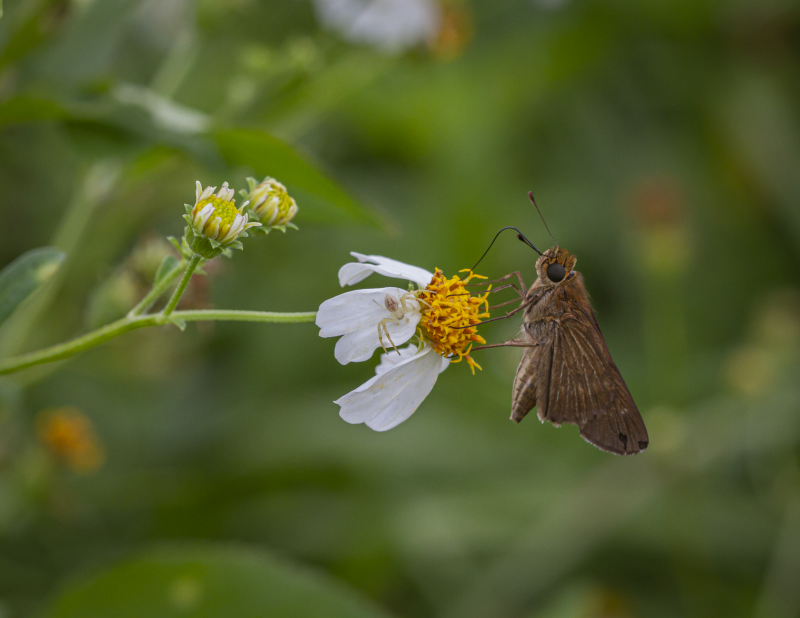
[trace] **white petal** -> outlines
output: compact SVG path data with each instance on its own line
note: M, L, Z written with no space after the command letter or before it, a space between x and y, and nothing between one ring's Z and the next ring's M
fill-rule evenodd
M398 301L405 292L399 287L350 291L325 301L318 310L316 321L321 337L342 337L337 343L335 349L335 357L342 364L367 360L381 344L378 328L381 321L392 316L384 303L387 295L391 295ZM409 310L397 324L390 322L385 323L392 342L398 346L407 341L413 336L421 316L418 301L409 298L405 304ZM387 349L392 345L384 333L383 344Z
M213 204L206 204L196 215L193 221L193 226L196 230L201 231L209 218L214 212L214 208Z
M365 423L371 428L377 431L384 431L394 427L408 418L417 408L432 389L440 372L441 358L430 346L425 346L421 351L401 361L336 401L341 408L340 416L349 423Z
M220 239L220 242L225 243L230 239L234 238L241 232L244 227L246 220L241 214L237 214L234 218L228 231L222 239Z
M351 251L351 255L357 258L360 262L344 264L339 271L339 282L342 287L355 284L363 280L374 272L385 276L404 279L412 281L422 288L427 287L434 274L424 269L380 256L366 255Z
M202 194L202 186L199 180L197 181L196 182L196 204L199 203L201 194Z
M212 196L213 195L216 188L210 186L203 190L198 199L197 202L198 203ZM199 185L199 180L198 183Z
M414 345L410 345L399 349L399 353L392 350L388 353L381 354L379 364L376 368L375 371L378 376L388 371L396 366L400 363L413 357L420 351L418 347Z
M220 225L222 221L221 217L217 216L212 221L209 228L205 233L206 237L216 240L219 232Z

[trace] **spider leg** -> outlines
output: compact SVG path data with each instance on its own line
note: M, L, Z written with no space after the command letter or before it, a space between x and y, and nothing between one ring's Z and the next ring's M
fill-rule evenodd
M386 318L380 322L378 327L379 335L379 339L382 347L385 353L388 354L388 351L383 343L383 334L385 334L390 343L392 348L400 355L398 348L394 343L388 331L387 322L391 322L395 324L400 323L397 319ZM381 327L384 330L381 333Z
M384 353L389 354L383 342L383 336L382 329L386 330L385 321L388 319L385 319L378 323L378 327L379 341L384 352ZM387 336L388 336L388 331L386 332Z

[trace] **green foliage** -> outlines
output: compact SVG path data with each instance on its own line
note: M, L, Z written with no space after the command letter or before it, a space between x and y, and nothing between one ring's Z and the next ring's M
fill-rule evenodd
M213 259L189 285L177 311L234 309L308 313L341 290L336 273L352 251L386 256L450 274L473 265L500 227L516 224L539 248L552 242L526 196L531 189L559 244L575 254L607 343L647 423L652 447L641 456L619 460L585 445L574 429L507 420L518 349L478 351L482 373L451 366L410 420L382 435L342 422L333 401L372 378L377 360L340 366L306 313L305 324L203 323L136 330L65 362L2 377L0 396L0 617L29 618L79 577L133 559L143 581L166 567L130 557L164 541L234 542L249 552L265 547L355 588L394 615L415 618L673 617L780 618L798 615L800 500L800 88L800 6L788 0L429 0L447 11L439 37L387 53L388 35L327 21L317 7L331 1L127 0L22 0L6 3L0 27L0 207L4 228L0 265L11 264L32 247L54 246L70 254L53 281L16 311L0 332L1 358L50 346L122 317L146 294L164 254L141 268L129 260L153 238L182 234L182 204L194 204L194 183L245 189L246 176L276 176L298 201L297 232L249 235L231 260ZM90 420L107 456L92 476L73 471L37 434L40 411L74 405ZM493 279L518 270L532 284L536 255L510 235L499 239L477 270ZM517 316L480 328L490 344L516 336L521 322ZM230 593L217 616L247 615L246 598ZM237 590L237 579L219 576L220 592ZM362 287L403 284L373 275ZM134 594L118 578L114 601ZM493 294L498 303L514 299L513 289ZM187 259L189 248L176 239L174 247Z
M66 256L62 251L51 247L42 247L27 252L0 271L0 325L17 309L17 307L38 288L52 277L60 267Z
M262 131L250 130L218 131L215 136L222 155L230 165L250 168L259 178L269 175L281 180L302 207L303 217L313 222L326 223L366 223L378 226L378 219L352 199L337 185L286 144Z
M240 547L178 545L149 551L107 571L82 582L73 584L42 614L42 618L88 618L113 616L117 618L167 618L185 616L208 618L224 615L240 618L377 618L385 616L339 584L281 561L267 553Z
M163 259L156 272L153 284L155 286L159 284L164 278L168 274L180 263L179 259L173 255L167 255Z

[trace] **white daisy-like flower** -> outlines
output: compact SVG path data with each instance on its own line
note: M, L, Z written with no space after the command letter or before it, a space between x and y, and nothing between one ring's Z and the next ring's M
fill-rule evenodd
M325 301L319 308L316 321L321 337L340 337L335 348L335 358L343 364L368 360L379 347L384 349L375 377L335 402L341 407L340 416L349 423L364 423L378 431L390 429L409 417L431 391L438 376L450 363L466 359L472 370L479 367L469 355L473 343L486 343L477 333L476 325L488 315L487 293L474 296L464 287L475 275L471 273L463 280L457 275L447 280L438 268L435 273L381 256L369 256L353 252L358 262L345 264L339 271L339 280L342 287L360 282L373 273L411 281L418 287L413 292L396 287L350 291ZM401 349L397 348L415 337L418 343Z
M340 407L340 417L351 424L364 423L373 430L384 431L392 428L409 418L431 391L440 373L448 367L450 361L436 354L430 345L424 345L420 348L411 345L400 349L398 353L385 353L381 355L381 361L376 370L377 375L354 390L335 401Z

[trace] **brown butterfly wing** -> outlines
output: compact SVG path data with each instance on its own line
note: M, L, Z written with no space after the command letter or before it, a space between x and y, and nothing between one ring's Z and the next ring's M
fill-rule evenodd
M549 389L550 371L549 371L553 350L552 345L547 344L525 349L516 373L512 394L512 420L520 422L525 415L537 405L537 393L542 393L545 398Z
M547 322L546 337L541 337L539 346L527 349L520 364L515 381L512 419L519 421L534 405L538 405L538 417L558 425L565 423L578 425L583 438L600 449L617 454L633 454L646 450L649 440L643 420L624 381L609 352L579 277L560 286L556 310L559 319Z

